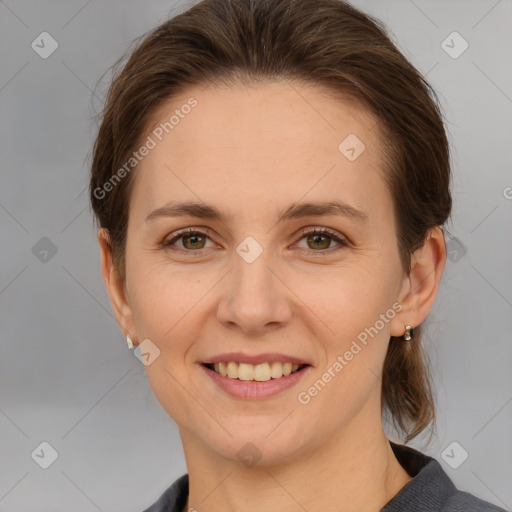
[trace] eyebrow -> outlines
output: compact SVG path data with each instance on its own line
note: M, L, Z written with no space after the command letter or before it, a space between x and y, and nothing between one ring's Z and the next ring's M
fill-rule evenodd
M321 216L334 215L346 217L361 222L368 222L369 219L367 214L342 201L336 200L335 201L323 202L293 203L281 212L278 216L277 223L309 216ZM146 216L145 222L149 222L160 217L172 217L189 216L214 220L225 221L229 216L215 206L204 203L192 202L170 202L165 205L154 210Z

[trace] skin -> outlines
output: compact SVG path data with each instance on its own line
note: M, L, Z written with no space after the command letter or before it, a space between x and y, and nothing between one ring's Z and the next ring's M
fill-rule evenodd
M343 506L344 511L377 511L411 479L392 454L381 420L381 370L391 336L402 336L406 325L416 326L422 323L434 303L447 256L441 229L432 229L425 245L413 254L411 274L403 274L398 253L392 199L384 180L377 120L366 110L332 97L316 86L279 81L226 87L190 88L184 95L173 98L155 112L148 130L164 121L192 95L199 103L137 166L129 208L125 280L117 278L104 229L98 235L102 256L102 271L117 320L136 344L148 338L160 349L160 355L145 369L155 396L179 427L190 480L189 500L184 510L233 511L295 511L301 507L312 512ZM226 394L207 377L198 362L231 350L250 353L279 352L304 358L313 366L307 379L273 397L261 400L236 399ZM398 301L403 307L368 343L306 406L298 402L297 394L308 389L365 328L371 326ZM304 217L276 224L278 214L291 203L341 200L368 214L368 223L336 215ZM220 207L227 216L223 221L191 217L160 217L145 223L147 214L171 201L200 201ZM181 228L210 228L212 237L197 241L186 237L175 241L173 246L190 252L182 255L160 243ZM349 161L337 147L351 132L364 142L366 149L355 161ZM262 254L250 265L235 252L238 245L250 235L264 248ZM351 243L346 247L327 237L320 240L298 234L300 228L331 228ZM236 453L249 441L261 452L261 459L252 467L243 466ZM204 249L201 256L193 256L195 247Z

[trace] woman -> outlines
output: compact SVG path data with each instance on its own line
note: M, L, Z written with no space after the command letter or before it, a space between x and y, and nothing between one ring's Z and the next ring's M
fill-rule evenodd
M103 275L117 319L131 349L136 346L156 398L179 427L188 470L147 511L335 510L356 511L503 510L457 489L435 459L388 439L383 426L383 412L404 432L406 443L434 423L434 404L421 346L421 326L435 300L447 257L442 227L451 213L449 149L435 93L389 39L381 23L338 0L298 1L205 0L155 29L136 48L111 85L94 150L90 189L92 205L98 220Z

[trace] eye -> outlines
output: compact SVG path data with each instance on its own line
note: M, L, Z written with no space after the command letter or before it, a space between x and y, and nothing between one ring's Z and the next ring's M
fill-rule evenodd
M210 238L208 230L202 231L195 228L187 228L176 232L172 238L164 240L161 245L164 248L169 249L184 254L189 254L194 253L194 255L201 255L205 246L206 240ZM176 241L181 240L181 242L185 249L178 247L173 247Z
M206 241L210 238L210 230L203 231L196 228L187 228L177 232L170 238L165 239L161 244L162 248L168 249L179 253L197 256L202 255L205 248ZM334 231L327 228L318 228L310 229L306 228L301 231L299 240L306 239L308 248L300 248L310 253L317 253L321 254L330 253L339 250L339 246L344 247L349 247L350 243ZM331 248L330 246L333 239L338 245L338 247ZM175 246L175 243L180 240L183 248ZM309 248L314 246L314 249Z
M311 253L331 253L340 249L340 247L349 247L349 242L334 231L327 228L321 228L307 229L301 231L300 236L300 240L305 238L309 248L301 248ZM333 248L330 247L332 239L339 245Z

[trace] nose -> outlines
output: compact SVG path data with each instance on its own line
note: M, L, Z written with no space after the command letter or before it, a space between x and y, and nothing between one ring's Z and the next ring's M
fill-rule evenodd
M274 260L268 256L268 252L264 251L250 264L236 253L233 268L223 281L222 292L217 311L217 319L227 327L232 328L237 327L246 334L255 335L263 335L276 328L281 327L290 321L292 314L291 298L293 294L286 285L277 265Z

